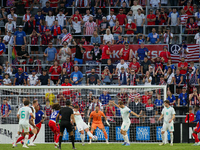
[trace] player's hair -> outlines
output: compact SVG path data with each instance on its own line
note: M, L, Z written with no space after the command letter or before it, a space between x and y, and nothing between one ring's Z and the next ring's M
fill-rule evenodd
M189 110L192 110L192 107L189 107Z
M60 108L60 107L59 103L55 103L52 105L52 109L59 110Z
M25 106L29 105L29 100L25 100L24 103Z
M79 109L79 106L77 105L74 106L75 109Z
M121 101L119 101L118 103L119 105L123 105L125 104Z
M170 104L170 101L169 100L165 100L164 103Z
M37 100L33 100L33 104L37 103L39 101Z
M70 101L66 101L66 105L69 106L70 106L71 102Z
M96 107L99 107L99 105L96 105Z

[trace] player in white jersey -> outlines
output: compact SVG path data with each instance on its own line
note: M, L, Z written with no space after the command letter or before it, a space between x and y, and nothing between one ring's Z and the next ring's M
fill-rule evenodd
M89 131L89 127L88 126L83 120L79 111L79 106L77 105L75 106L74 107L74 116L76 123L77 126L76 126L78 130L81 134L80 137L81 137L82 145L84 145L84 141L85 137L84 131L86 131L89 137L93 139L94 139L94 138L93 134Z
M36 72L34 69L32 72L32 75L29 75L27 80L28 82L29 87L30 86L34 86L38 85L39 81L38 83L38 77L36 76Z
M33 119L35 119L33 114L32 113L31 109L29 107L29 102L30 101L26 100L24 102L24 107L20 108L17 114L17 118L19 119L19 126L17 135L15 136L15 140L13 144L13 149L16 145L16 142L19 137L21 134L24 129L25 138L25 141L23 145L23 147L28 148L26 144L28 140L29 134L29 119L30 115Z
M35 115L36 111L35 110L36 106L38 106L38 101L36 100L34 100L32 106L31 107L33 111L33 115L35 119ZM30 144L29 142L28 146L35 146L34 142L33 144L34 137L35 138L37 131L38 133L38 128L35 134L34 132L34 134L30 139ZM32 130L36 128L35 121L34 119L33 119L30 124L32 125L30 126Z
M174 128L174 124L173 120L175 119L175 113L176 115L174 108L170 106L170 104L169 100L165 100L164 102L164 106L165 106L162 111L161 114L161 115L158 121L160 121L164 116L163 126L161 131L162 139L162 143L158 145L164 145L165 141L165 137L164 134L168 129L170 133L170 136L171 144L169 145L173 146L173 136Z
M125 106L123 102L121 101L118 102L118 105L114 103L114 102L113 100L113 104L120 109L121 114L123 122L121 126L121 128L120 133L122 134L124 139L124 143L122 145L128 146L130 145L128 137L127 132L131 123L130 118L129 120L130 113L138 117L140 117L140 116L136 114L136 113L132 111L126 106Z

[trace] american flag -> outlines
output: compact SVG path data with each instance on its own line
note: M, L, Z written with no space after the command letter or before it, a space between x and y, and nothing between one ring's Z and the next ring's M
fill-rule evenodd
M192 45L187 45L189 51L187 55L187 58L185 58L185 61L188 62L192 61L197 62L199 61L200 48L199 45L194 45L190 44ZM178 51L181 46L181 45L174 44L170 44L169 47L169 51L171 54L172 63L179 63L180 61L180 53L179 55Z
M62 43L65 41L69 42L69 39L73 38L71 37L73 36L69 33L62 38Z

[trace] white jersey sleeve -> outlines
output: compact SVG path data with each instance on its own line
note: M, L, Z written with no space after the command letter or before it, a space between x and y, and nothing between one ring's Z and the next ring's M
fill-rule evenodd
M74 116L76 122L76 124L84 122L81 115L79 111L74 111L73 109L74 114L76 113L77 114L79 115L75 115Z

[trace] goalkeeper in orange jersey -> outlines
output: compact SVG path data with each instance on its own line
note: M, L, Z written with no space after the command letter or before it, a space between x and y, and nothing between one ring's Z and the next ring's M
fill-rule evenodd
M88 123L89 128L90 126L90 122L92 117L93 119L93 120L91 128L91 133L93 134L94 131L97 127L103 131L106 141L107 144L109 144L108 139L108 137L104 126L102 122L102 116L104 117L108 126L110 126L109 122L108 122L106 117L104 113L102 111L101 112L99 107L98 104L95 108L95 111L92 111L89 118ZM91 140L92 141L90 137L90 142L87 144L91 144Z

